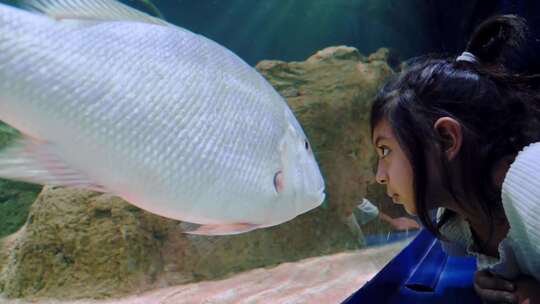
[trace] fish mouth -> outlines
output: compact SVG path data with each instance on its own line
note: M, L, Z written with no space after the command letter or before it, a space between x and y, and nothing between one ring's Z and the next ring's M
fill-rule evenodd
M321 192L320 190L319 198L320 198L317 203L317 205L319 205L325 200L326 196L325 191L324 193L324 188Z
M320 190L313 196L315 199L312 204L313 208L314 208L322 204L324 201L326 197L326 195L324 191L324 187L322 190Z
M323 186L316 192L317 194L318 199L316 203L319 204L321 204L324 200L326 196L325 189L325 187Z
M297 203L295 204L296 208L296 215L302 214L318 207L322 204L326 196L326 195L323 190L323 192L318 193L316 192L311 195L313 196L309 196L309 200L308 200L303 203Z

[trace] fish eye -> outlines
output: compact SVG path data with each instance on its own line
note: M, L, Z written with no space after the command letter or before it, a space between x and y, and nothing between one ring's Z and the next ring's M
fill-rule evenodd
M305 141L305 149L309 151L310 147L309 143L306 139Z

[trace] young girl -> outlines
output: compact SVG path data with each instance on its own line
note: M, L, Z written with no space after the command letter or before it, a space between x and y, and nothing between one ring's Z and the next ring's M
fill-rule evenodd
M526 59L532 55L526 44L527 33L524 21L516 16L505 15L491 18L477 28L468 44L466 51L455 59L425 59L412 65L402 74L383 88L373 104L371 115L372 140L379 156L376 180L387 187L387 194L411 214L418 215L423 224L439 238L463 246L468 254L477 255L478 267L474 284L478 294L486 301L517 303L540 303L540 95L538 90L539 78L527 72ZM429 211L439 207L437 222L433 224Z

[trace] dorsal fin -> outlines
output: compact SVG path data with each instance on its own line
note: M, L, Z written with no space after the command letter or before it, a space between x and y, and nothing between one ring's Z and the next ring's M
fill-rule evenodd
M20 5L30 10L39 12L58 20L69 20L100 21L134 21L168 26L170 24L163 20L152 16L128 6L115 0L22 0Z

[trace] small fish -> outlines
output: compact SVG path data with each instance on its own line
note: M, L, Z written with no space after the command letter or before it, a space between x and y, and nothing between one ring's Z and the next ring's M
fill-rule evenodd
M0 153L0 177L36 183L84 188L114 194L143 209L162 216L201 225L188 233L211 235L235 234L280 224L320 205L324 199L324 182L307 138L286 102L259 73L230 51L206 38L112 0L32 0L22 2L30 11L0 4L0 119L22 132L23 138Z

